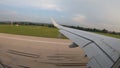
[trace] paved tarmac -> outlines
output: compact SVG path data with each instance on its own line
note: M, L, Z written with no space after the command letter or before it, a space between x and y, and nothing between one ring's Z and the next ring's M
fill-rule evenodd
M3 65L4 67L5 68L86 68L86 63L88 62L88 58L84 57L84 53L80 47L74 48L69 48L68 45L70 45L72 42L70 40L66 39L58 39L50 38L36 37L30 36L16 35L0 33L0 68L2 68Z

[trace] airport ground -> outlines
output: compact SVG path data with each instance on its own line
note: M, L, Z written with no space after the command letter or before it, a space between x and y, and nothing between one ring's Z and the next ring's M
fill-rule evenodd
M0 33L0 63L6 67L13 68L86 68L86 65L88 61L88 58L84 57L84 53L82 49L80 47L74 48L69 48L68 45L70 45L72 42L70 40L66 39L60 39L50 38L36 37L30 36L16 35Z

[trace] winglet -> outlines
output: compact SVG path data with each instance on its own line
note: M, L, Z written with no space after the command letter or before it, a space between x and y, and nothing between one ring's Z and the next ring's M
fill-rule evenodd
M51 20L55 27L59 28L62 27L58 24L56 22L52 17Z

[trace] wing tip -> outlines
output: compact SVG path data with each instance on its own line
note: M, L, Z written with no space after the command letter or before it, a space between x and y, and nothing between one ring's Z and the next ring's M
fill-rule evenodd
M54 26L57 27L59 26L53 18L51 18L51 20Z

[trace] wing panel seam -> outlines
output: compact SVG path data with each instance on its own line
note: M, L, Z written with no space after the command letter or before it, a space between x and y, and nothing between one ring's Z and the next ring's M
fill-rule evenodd
M94 41L85 37L79 35L71 32L67 30L63 29L61 30L63 30L73 34L78 36L84 39L85 39L90 41L92 41L87 44L90 45L88 44L93 42L104 54L114 63L115 62L104 50Z
M87 46L92 43L93 43L95 42L90 42L86 44L83 46L83 48Z

